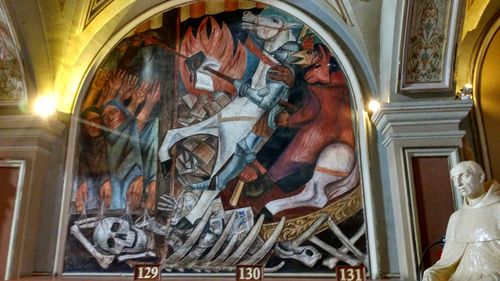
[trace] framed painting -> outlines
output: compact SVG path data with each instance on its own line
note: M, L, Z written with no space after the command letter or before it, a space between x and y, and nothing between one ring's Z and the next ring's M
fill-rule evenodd
M412 237L415 259L424 263L425 268L429 267L439 260L440 254L437 250L431 255L423 257L422 254L425 248L442 237L446 231L447 222L449 217L453 212L461 207L463 199L452 186L449 177L449 170L459 163L459 152L457 147L444 147L442 148L407 148L403 149L404 153L405 169L409 179L406 190L411 208ZM438 198L434 194L444 194Z
M23 188L26 165L25 160L5 160L0 160L0 185L2 188L2 194L0 194L0 212L2 220L0 222L0 275L5 280L11 279L13 274L15 261L17 257L15 252L16 246L16 236L18 232L18 224L22 193L23 195Z
M399 74L399 92L440 92L452 90L452 78L453 73L455 45L457 30L457 22L460 0L454 0L449 1L441 0L427 0L421 1L411 0L406 3L406 20L402 34L402 39L401 60Z
M77 156L63 267L64 274L132 274L131 267L137 264L159 264L163 274L235 274L238 266L263 268L263 274L334 274L337 264L368 265L366 233L357 145L357 128L351 104L351 94L343 71L325 42L301 21L282 10L253 1L203 1L168 10L141 24L141 28L124 37L99 65L81 103Z

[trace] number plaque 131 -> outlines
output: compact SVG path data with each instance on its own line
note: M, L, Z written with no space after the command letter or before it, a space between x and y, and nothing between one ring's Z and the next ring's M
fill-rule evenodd
M337 281L366 281L365 273L365 269L363 265L357 266L344 266L340 265L336 267L336 275Z

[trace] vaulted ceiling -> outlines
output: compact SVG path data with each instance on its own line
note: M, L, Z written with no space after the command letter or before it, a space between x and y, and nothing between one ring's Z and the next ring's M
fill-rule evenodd
M26 71L29 95L50 94L57 95L59 102L58 110L67 113L72 112L79 92L86 87L84 77L92 73L95 66L119 40L145 20L169 8L195 2L191 0L150 0L146 1L130 0L0 0L12 21L12 27L21 47L20 51ZM311 2L325 10L329 8L333 17L344 23L346 30L351 29L352 45L360 46L360 54L366 53L366 60L374 72L367 74L376 77L378 73L381 50L381 42L387 35L382 29L380 9L384 10L397 2L392 0L377 1L373 0L327 0ZM470 55L483 29L498 10L499 2L495 0L468 0L463 23L464 29L461 33L458 64L466 62L470 67ZM457 79L459 86L469 79L463 67L457 67ZM299 1L285 1L295 4L301 6ZM238 5L245 5L243 0L239 0ZM209 0L210 5L217 1ZM218 2L224 4L224 0Z

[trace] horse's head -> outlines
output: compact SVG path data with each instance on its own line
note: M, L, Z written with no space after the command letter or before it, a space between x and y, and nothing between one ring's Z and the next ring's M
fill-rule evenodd
M242 19L242 28L246 30L250 30L254 32L258 37L266 41L271 40L275 40L279 35L284 34L288 37L290 29L299 25L297 24L292 24L288 23L282 18L276 15L268 16L255 15L249 11L244 11ZM287 38L285 42L295 40L295 38Z

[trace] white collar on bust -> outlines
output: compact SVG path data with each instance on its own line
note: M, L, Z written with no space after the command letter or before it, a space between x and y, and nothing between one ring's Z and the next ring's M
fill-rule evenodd
M479 208L491 205L500 202L500 185L497 181L493 181L493 182L483 198L481 199L479 203L473 206L472 207L469 203L469 199L465 198L464 203L464 207L471 208Z

